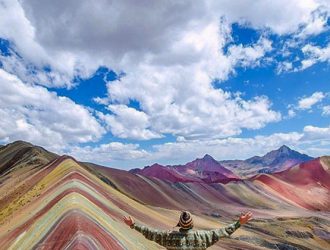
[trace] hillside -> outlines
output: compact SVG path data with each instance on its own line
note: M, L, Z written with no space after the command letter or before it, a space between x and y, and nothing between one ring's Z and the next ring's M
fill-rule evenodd
M330 245L328 238L330 229L329 210L329 193L328 178L330 158L324 157L314 160L310 163L274 175L262 174L251 179L230 181L226 184L199 182L175 182L134 174L127 171L109 168L89 163L80 163L70 156L61 156L36 166L34 161L22 161L16 156L14 166L7 166L7 172L1 175L0 193L2 193L0 213L0 249L163 249L154 243L145 239L142 235L126 226L122 221L122 216L129 214L142 224L170 231L177 222L180 211L186 209L193 213L196 229L209 229L223 226L235 220L242 211L250 210L254 212L255 218L252 222L238 230L231 238L221 240L209 249L328 249ZM305 193L298 190L308 191L311 188L317 188L317 192L313 192L314 199L304 199ZM283 190L289 191L288 186L293 187L294 196L284 195ZM272 183L279 183L284 186L281 190L277 190ZM306 184L300 181L301 177L307 178ZM22 159L29 159L28 155L24 154ZM21 178L19 174L30 172ZM20 162L20 168L14 167ZM273 182L266 181L270 178ZM314 174L315 170L320 171Z
M29 143L21 141L16 141L0 148L0 183L1 187L0 198L0 210L8 202L18 199L19 196L26 192L36 184L36 180L28 177L35 175L44 165L58 157L57 155L46 150L41 147L35 146Z
M46 150L41 147L38 147L26 142L22 141L17 141L4 146L0 147L0 160L1 158L0 167L0 174L4 173L10 169L18 168L21 166L39 166L48 163L49 161L59 156Z
M305 162L290 169L271 175L262 174L252 178L254 180L262 183L272 190L274 192L281 197L291 201L309 210L330 211L330 182L329 157L322 157L306 162Z

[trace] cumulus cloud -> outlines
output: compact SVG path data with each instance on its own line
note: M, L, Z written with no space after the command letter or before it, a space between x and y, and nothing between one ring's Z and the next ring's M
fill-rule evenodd
M309 44L306 44L302 49L302 51L305 55L305 59L301 61L302 65L300 69L297 70L303 70L310 67L316 63L319 62L330 62L330 44L323 48Z
M192 160L197 157L201 158L206 153L212 155L216 160L237 159L246 159L256 155L262 155L283 145L287 145L292 148L315 157L330 154L329 146L330 144L330 127L318 127L309 125L304 127L302 132L276 133L265 136L257 136L249 138L231 137L221 139L189 140L179 137L177 141L154 145L151 149L146 150L135 144L118 144L120 149L116 151L110 145L104 145L94 148L90 147L76 148L70 152L80 160L89 161L96 161L103 164L127 169L149 165L156 162L162 164L181 164Z
M293 66L292 62L284 61L282 62L280 62L277 66L277 73L280 74L284 72L289 72L293 70Z
M132 74L128 75L119 81L113 82L108 84L109 97L113 100L126 103L131 99L138 101L142 110L149 118L151 130L163 135L167 133L188 138L196 138L225 137L239 134L243 128L252 129L257 129L263 127L267 123L277 121L281 118L280 114L270 109L271 104L267 97L258 97L252 100L245 100L238 96L233 95L220 89L214 89L210 83L206 73L192 69L188 79L188 74L179 74L167 71L154 73L148 76L136 74ZM126 130L130 129L130 123L121 122L122 126L126 126ZM189 80L189 85L182 84ZM171 80L169 83L168 76ZM156 85L154 81L158 81Z
M12 49L9 55L4 56L0 54L0 58L1 66L4 70L11 74L16 75L19 79L25 83L33 84L38 85L42 85L48 87L60 87L67 86L65 87L70 88L75 85L71 76L57 72L44 70L42 68L44 67L39 67L27 62L27 60L19 55Z
M71 148L67 153L75 157L81 161L91 162L101 164L107 164L111 163L112 167L117 161L123 164L123 161L134 161L142 158L146 158L150 156L150 153L142 149L140 149L138 144L126 144L119 142L111 142L106 144L102 144L96 147L87 146L81 147L76 146Z
M228 55L229 59L231 62L232 66L238 65L244 67L251 67L259 65L260 61L258 60L263 57L264 57L265 54L272 49L271 42L270 40L263 38L261 38L255 45L248 47L243 47L241 44L239 45L230 46L228 49Z
M229 72L233 72L234 65L250 66L257 63L260 58L271 48L271 43L266 39L261 39L254 45L245 47L241 46L231 46L228 50L228 54L224 55L219 49L219 45L226 43L218 30L218 25L212 24L198 31L190 31L174 44L171 51L167 52L167 56L180 52L180 58L186 58L181 53L195 51L200 53L199 61L185 62L178 64L160 65L165 59L153 56L149 56L152 63L141 63L133 68L121 79L107 84L109 102L127 103L131 100L138 101L141 109L150 122L151 130L159 134L172 134L188 138L205 137L224 137L239 134L242 128L255 129L263 127L267 123L280 120L280 114L270 109L271 103L266 97L258 97L252 100L244 100L220 89L216 89L212 84L212 79L223 79L227 77ZM108 115L112 120L112 124L120 122L125 131L130 131L132 127L131 122L123 122L130 119L127 113L120 116ZM190 50L182 52L180 48L190 48ZM126 111L134 109L126 107ZM226 35L228 30L224 28ZM137 113L143 114L139 111Z
M291 118L296 116L296 113L294 109L292 108L291 107L288 111L288 118Z
M327 13L328 5L326 1L313 0L273 1L267 0L249 1L241 0L233 2L229 0L213 1L194 1L188 0L177 2L173 1L139 2L130 0L116 1L95 1L83 0L78 3L74 1L68 2L63 0L55 1L20 1L2 0L0 11L0 36L11 41L17 51L23 58L19 63L28 68L33 65L35 71L41 71L42 78L40 82L47 86L72 87L74 77L87 78L100 66L106 66L116 71L122 71L129 72L130 68L143 62L156 63L165 66L169 64L190 64L204 60L204 43L210 39L214 46L221 50L223 41L219 44L214 44L214 35L210 37L207 31L209 26L215 32L220 32L224 39L229 37L223 31L219 31L219 21L221 17L225 18L229 24L237 22L250 26L256 29L267 29L274 33L281 35L295 33L305 26L305 34L313 34L321 31ZM251 60L240 60L245 66L254 65L256 59L262 56L262 50L243 50L236 47L236 56L245 56ZM226 60L218 67L223 58L214 62L222 78L226 78L236 64L231 64ZM11 62L7 62L8 69L11 73L15 72L15 65ZM13 56L2 60L20 61ZM42 72L45 67L49 68L50 72ZM10 71L10 65L14 68ZM191 44L187 43L189 39Z
M298 112L305 111L310 111L311 113L313 106L315 106L317 104L322 102L323 100L327 95L328 94L319 91L317 92L315 92L312 94L313 95L300 97L297 104L292 104L288 105L288 113L286 118L292 118L296 116ZM322 112L323 115L326 115L326 108L324 108Z
M227 0L223 0L221 1L214 1L215 7L217 11L226 13L230 20L240 20L260 29L267 28L273 32L280 35L293 33L298 31L302 25L303 26L309 23L314 12L319 9L328 9L328 5L326 1L320 1L308 0L304 1L294 0L290 1L278 0L279 1L263 0L250 1L240 0L235 1Z
M108 114L98 113L99 118L104 121L107 127L111 132L114 136L121 138L127 138L145 140L155 138L159 138L163 136L155 132L150 129L151 125L149 116L145 113L137 110L133 108L128 107L125 105L109 105L108 108L112 113L113 115Z
M298 109L306 110L312 108L312 106L320 102L324 99L326 95L322 92L315 92L310 96L301 98L298 103Z
M179 40L174 43L171 50L166 52L167 56L179 53L178 58L185 59L184 53L195 51L200 53L199 60L190 62L186 61L163 65L164 57L149 56L152 64L147 62L139 64L129 70L126 75L119 80L107 83L109 103L122 103L122 106L110 105L110 110L115 114L109 114L105 116L108 124L115 135L124 138L135 138L147 139L157 137L162 134L171 134L187 138L220 137L230 136L239 134L243 128L252 129L258 129L270 122L280 121L281 117L279 113L271 110L271 103L267 97L257 97L251 100L245 100L228 92L215 88L212 84L212 79L223 79L227 77L229 72L233 72L234 64L246 67L256 65L266 52L271 50L271 44L269 40L262 38L255 44L251 46L230 46L226 55L218 48L224 45L228 30L224 29L219 34L218 25L211 24L197 32L189 31ZM149 128L148 130L141 130L141 123L129 121L128 111L132 114L139 115L143 124L142 129ZM137 101L142 111L138 111L127 106L131 100ZM189 48L189 50L182 52L180 48Z
M305 139L314 140L322 140L326 139L330 140L330 127L318 127L309 125L304 127Z
M323 106L322 109L322 115L325 116L329 116L330 114L330 105L325 105L327 106Z
M325 62L330 63L330 44L323 47L323 48L319 46L311 44L306 44L305 40L297 41L293 40L287 42L292 44L283 49L282 55L283 55L286 61L278 62L277 66L277 73L280 74L284 72L297 72L302 71L311 67L317 63L321 62ZM302 58L296 56L293 60L289 58L291 54L290 49L301 49L303 55Z
M9 73L16 74L22 81L32 82L47 86L56 87L65 86L70 87L73 85L72 81L76 75L81 75L81 79L93 71L88 72L84 71L84 65L79 63L82 61L77 55L68 51L60 51L56 52L47 49L43 44L39 42L37 37L38 31L27 17L26 12L19 1L9 1L5 0L0 2L0 37L10 41L11 49L10 55L5 57L1 56L2 67L6 69ZM52 69L46 73L45 68Z
M305 38L308 37L312 35L317 35L321 33L326 31L329 28L327 27L328 13L325 11L329 11L327 9L322 11L319 8L319 11L314 11L310 17L310 21L303 25L300 31L298 32L297 37L301 38Z
M230 74L235 73L235 67L256 67L267 53L272 49L270 40L263 38L249 46L231 45L225 54L223 49L230 37L230 24L226 18L219 18L226 13L214 9L214 3L210 6L204 2L187 1L180 3L163 1L146 5L127 0L115 2L102 1L97 3L84 0L78 5L64 1L24 1L20 4L7 1L3 4L4 8L20 14L17 18L13 17L8 22L15 22L27 27L26 34L28 41L24 40L13 31L4 31L3 36L12 41L23 58L14 53L10 56L2 57L4 70L16 73L23 81L52 86L72 86L71 79L77 76L84 78L90 75L99 65L105 65L118 72L124 71L126 76L115 82L108 84L109 99L108 100L110 113L100 115L113 135L121 138L142 139L158 138L167 133L189 137L222 137L239 134L243 128L256 129L263 127L268 123L280 120L280 114L270 109L271 103L266 97L257 97L251 100L244 100L224 91L215 89L211 81L227 79ZM142 111L126 106L132 99L140 102ZM36 53L24 53L24 47L31 48L28 44L34 44ZM105 105L106 100L99 97L94 100ZM234 21L243 19L231 12ZM40 71L46 64L50 71ZM224 0L224 5L231 5Z
M68 98L59 96L43 87L30 85L25 84L15 76L8 73L0 68L0 86L1 90L0 95L0 138L3 142L17 140L24 140L47 147L58 152L62 150L71 143L81 143L95 141L101 138L105 131L104 129L94 117L88 109L75 103Z

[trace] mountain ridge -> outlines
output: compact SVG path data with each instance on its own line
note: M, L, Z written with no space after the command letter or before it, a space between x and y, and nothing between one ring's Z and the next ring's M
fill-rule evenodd
M22 141L15 141L8 144L0 148L0 158L2 159L0 163L0 174L4 173L12 168L16 167L20 167L20 162L26 164L29 160L31 164L35 166L43 165L59 156L39 146L36 146L28 142Z
M254 156L245 160L232 160L218 161L223 165L243 177L250 177L255 175L259 173L272 173L279 172L292 167L303 162L315 159L305 154L302 154L297 151L290 149L288 146L284 145L279 148L271 151L262 156Z
M144 176L153 177L174 182L200 182L213 183L217 182L226 183L233 180L237 180L241 179L231 171L223 166L210 155L206 154L203 158L198 158L194 160L183 165L168 165L164 166L156 163L150 166L147 166L142 169L133 169L129 171L132 173L139 174Z
M160 249L160 247L125 225L122 221L123 216L131 215L138 222L151 227L170 231L177 222L181 210L190 210L194 218L194 228L198 230L213 229L235 221L243 210L252 210L255 218L248 226L242 227L237 235L241 240L222 241L214 245L211 249L244 249L248 250L261 249L277 249L281 242L281 249L327 249L329 243L326 237L330 229L330 222L328 214L330 205L328 179L330 157L320 157L299 167L294 167L282 173L270 174L260 174L254 178L247 179L243 181L232 181L225 184L218 182L211 183L201 182L171 182L157 178L143 176L123 170L106 167L90 163L82 163L70 156L57 156L45 164L30 161L28 154L33 158L34 150L28 150L26 154L21 154L19 159L13 154L0 154L0 163L3 157L14 157L16 164L10 170L0 175L0 240L2 249L40 249L97 249L103 247L109 249ZM200 167L200 158L189 165L194 171ZM208 155L204 160L214 162ZM301 235L309 239L302 240Z
M251 177L260 173L276 173L292 167L303 162L314 159L314 158L291 149L288 146L284 145L279 148L271 151L262 156L254 156L244 160L232 160L216 161L211 155L206 154L201 158L197 158L194 160L181 165L163 165L155 163L150 166L146 166L141 169L137 168L129 170L132 173L173 181L191 182L200 180L209 183L216 182L218 181L224 183L234 180Z

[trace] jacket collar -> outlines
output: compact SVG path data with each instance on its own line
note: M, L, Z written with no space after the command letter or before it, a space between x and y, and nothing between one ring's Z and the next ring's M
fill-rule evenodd
M185 229L181 228L178 230L182 233L186 233L192 230L193 229Z

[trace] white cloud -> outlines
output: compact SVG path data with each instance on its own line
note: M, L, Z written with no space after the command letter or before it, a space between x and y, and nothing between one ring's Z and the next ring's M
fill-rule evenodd
M238 1L234 3L228 0L216 1L191 1L177 2L159 1L147 4L129 0L109 2L105 1L95 2L84 0L79 5L65 1L3 1L1 19L1 36L11 41L22 58L15 56L1 58L6 71L17 74L24 82L32 82L49 86L72 86L72 79L77 76L84 78L88 77L101 65L106 66L118 72L124 71L128 75L117 82L108 84L110 103L120 104L121 110L114 114L105 115L110 130L114 135L124 138L133 138L148 139L158 137L165 133L188 137L222 137L236 135L243 129L257 129L280 119L280 115L270 109L270 101L263 96L249 101L233 97L231 93L216 90L210 83L215 79L224 80L234 73L236 67L254 67L265 63L264 58L272 48L271 41L263 37L257 42L249 46L231 45L225 54L223 48L231 38L230 23L237 22L258 29L267 29L280 35L298 32L303 27L307 30L315 30L318 25L308 28L309 20L319 20L316 10L323 14L325 4L314 0L296 1ZM130 98L141 103L141 111L122 106L127 104ZM140 119L134 126L128 122L127 112ZM99 97L94 100L105 105L106 100ZM48 72L41 71L46 66L52 70Z
M287 116L284 118L292 118L296 116L299 112L307 111L311 113L314 110L312 109L316 104L320 103L327 97L328 93L324 93L319 91L314 93L312 94L313 95L300 97L297 104L290 104L287 106L288 112ZM321 105L317 107L322 110L322 115L325 116L327 115L327 106L323 106L323 108Z
M315 11L317 12L313 12L310 18L310 21L306 23L298 34L297 37L301 38L305 38L312 35L316 35L326 31L328 29L327 27L328 13L326 12Z
M22 57L26 58L35 64L40 64L42 60L46 59L46 53L40 44L36 40L36 29L32 26L30 21L26 18L26 14L24 10L18 1L12 1L2 0L0 8L0 37L10 40L12 42L22 55ZM39 60L33 60L37 58Z
M288 112L288 117L291 118L296 116L296 113L294 109L289 109Z
M15 53L10 56L2 56L0 53L0 61L3 69L9 73L15 75L22 81L26 83L46 86L49 87L61 87L65 86L69 88L73 87L74 85L72 77L74 77L70 75L52 71L48 72L43 70L39 67L33 65L27 62L26 60Z
M283 62L279 62L278 66L277 67L277 73L280 74L284 72L289 72L293 69L293 65L292 62L284 61Z
M71 148L67 153L73 156L77 159L81 161L85 161L90 162L101 164L110 164L108 163L115 164L118 160L122 165L124 161L134 161L142 158L146 158L150 156L148 152L139 148L139 145L135 144L126 144L118 142L111 142L106 144L102 144L96 147L87 146L81 147L76 146Z
M317 141L316 143L308 145L308 148L304 151L307 153L312 156L316 157L323 156L330 156L330 141Z
M325 116L329 116L330 114L330 105L325 105L327 106L323 106L322 109L322 115Z
M267 28L276 33L282 35L296 32L301 26L309 23L313 14L313 12L319 9L328 9L329 3L325 1L324 2L311 0L300 1L296 0L287 1L283 0L271 1L273 0L256 0L252 1L240 0L235 1L227 0L223 0L221 1L214 1L215 7L214 7L217 11L225 13L231 21L234 20L239 20L249 23L251 26L261 28L259 29Z
M316 63L319 62L330 62L330 44L323 48L309 44L307 44L302 48L302 52L304 53L306 58L301 62L302 64L301 68L296 70L303 70L310 67Z
M48 50L43 44L38 41L38 30L27 17L26 12L18 1L5 0L0 2L0 37L9 40L15 52L10 56L0 58L4 68L10 73L17 75L22 81L32 82L47 86L52 86L56 87L63 86L71 87L73 78L78 75L83 78L95 71L96 67L86 72L84 65L79 63L83 60L83 55L76 55L67 51L57 51ZM45 67L53 70L48 73L43 70ZM42 24L48 26L46 22Z
M330 140L330 127L326 127L320 128L322 127L317 127L309 125L304 127L304 138L310 140Z
M116 115L107 115L107 121L111 126L111 130L114 134L124 138L137 138L146 139L157 137L162 134L171 134L188 138L218 137L225 137L239 134L243 128L252 129L258 129L270 122L278 121L281 117L279 113L272 110L270 101L265 97L257 97L251 100L246 100L216 88L211 83L212 79L225 79L229 72L233 72L233 65L250 66L257 64L264 54L271 49L271 43L266 39L260 39L256 44L247 47L239 46L231 46L228 50L228 55L224 55L218 48L226 43L223 38L228 30L223 27L225 34L219 34L217 25L212 24L199 31L189 31L179 40L174 43L170 51L166 51L166 56L175 55L179 52L178 58L185 58L181 48L190 48L185 53L189 54L193 51L200 52L199 61L185 62L163 66L166 57L149 56L152 63L141 63L128 71L127 75L116 81L107 83L109 103L121 103L126 105L131 99L140 103L141 112L125 106L112 105L111 108L121 107L111 111ZM140 122L131 122L127 115L120 115L124 110L143 118L142 127ZM99 98L95 100L104 103L104 99ZM149 129L140 133L145 128Z
M330 154L329 146L330 144L330 127L323 128L312 126L305 126L302 132L276 133L266 136L257 136L249 138L230 137L222 139L189 140L179 137L177 141L154 145L150 150L144 150L136 144L125 144L119 143L118 150L114 149L113 146L103 145L95 148L89 147L80 148L76 146L70 153L83 161L94 161L108 165L127 169L149 165L156 162L162 164L179 164L188 162L207 153L211 155L217 160L236 159L245 159L257 155L262 155L283 145L287 145L292 148L315 157Z
M207 74L203 71L193 68L187 72L182 72L182 74L176 74L178 70L185 71L179 67L177 70L160 70L154 71L149 68L149 74L129 74L119 81L108 83L108 91L110 99L118 102L127 103L130 99L138 101L141 109L149 118L151 130L161 134L167 133L188 138L207 138L214 137L216 138L230 136L239 134L243 128L252 129L257 129L262 127L269 122L274 122L280 120L280 114L270 109L270 101L265 97L260 97L250 100L245 100L238 96L233 95L220 89L215 89L211 86ZM131 126L129 122L122 121L121 125L126 126L128 131ZM189 85L184 83L189 82Z
M149 116L145 113L137 110L133 108L128 107L125 105L109 105L108 108L114 115L99 113L99 117L106 123L107 127L111 132L115 136L121 138L127 138L144 140L163 137L157 133L150 130L151 125Z
M320 92L316 92L311 95L312 96L305 97L300 99L298 103L298 109L300 109L304 110L312 108L312 106L320 102L324 99L326 95L324 93Z
M271 41L267 39L263 38L261 38L256 44L250 47L244 47L240 44L241 45L234 45L229 47L228 50L228 56L230 61L233 66L233 67L238 64L239 66L246 67L251 67L259 65L260 61L258 60L260 59L268 52L272 49Z
M129 73L131 68L142 63L158 64L162 66L171 65L183 65L197 63L203 65L205 50L205 45L208 41L219 50L230 36L228 28L219 28L220 17L224 17L228 23L239 22L257 29L267 29L278 34L285 34L297 32L304 26L306 35L321 32L322 24L327 16L329 5L326 1L312 0L273 1L269 0L239 1L224 0L218 1L197 1L186 0L178 2L168 1L162 1L142 3L131 0L113 1L95 1L83 0L78 3L61 0L57 1L46 0L41 2L34 0L26 1L2 0L0 11L0 36L11 41L18 53L22 56L22 60L14 56L1 59L6 61L7 71L14 73L18 69L15 61L23 67L40 71L37 76L24 74L23 80L29 80L40 76L40 83L49 86L72 86L74 77L87 78L100 66L106 66L118 72L124 71ZM233 64L220 54L220 58L212 57L212 65L216 65L219 78L224 79L232 72L234 67L241 63L245 66L255 65L256 60L263 56L263 51L256 48L239 49L239 44L236 50L241 61ZM208 30L220 34L223 40L216 44L215 34L209 36ZM51 68L51 73L42 71L44 67Z
M48 147L50 149L58 151L64 149L69 143L81 143L95 141L99 139L105 132L105 130L85 107L78 105L71 100L65 97L58 96L54 93L49 91L45 88L38 86L27 85L21 82L17 77L6 72L0 68L0 118L0 140L8 141L19 140L26 140L36 144Z

